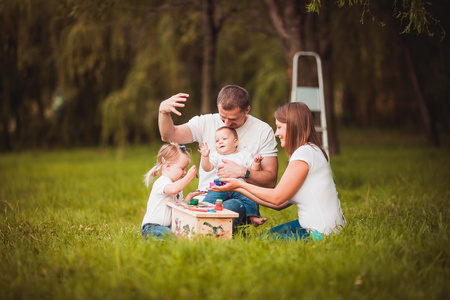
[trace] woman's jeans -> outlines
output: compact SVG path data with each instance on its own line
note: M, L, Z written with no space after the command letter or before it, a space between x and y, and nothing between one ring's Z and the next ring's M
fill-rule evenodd
M301 227L299 222L297 218L297 220L291 221L274 227L269 230L269 237L282 240L295 240L295 241L304 239L310 237L316 241L323 239L322 235L316 230L308 230ZM267 235L267 232L260 235L263 236Z
M147 223L142 227L141 232L142 236L146 239L149 237L154 237L160 239L162 239L166 237L173 237L174 235L169 226L162 226L155 224L151 224Z
M246 217L251 217L253 216L260 217L259 206L258 204L241 194L236 192L217 192L209 191L203 200L203 201L215 204L217 199L222 199L225 208L230 209L225 206L226 201L233 199L239 200L244 205Z

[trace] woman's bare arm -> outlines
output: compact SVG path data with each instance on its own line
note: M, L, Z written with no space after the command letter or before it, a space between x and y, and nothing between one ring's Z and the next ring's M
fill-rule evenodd
M240 188L239 188L235 191L243 195L257 203L266 207L268 207L272 209L277 210L279 211L288 207L292 205L292 204L287 201L287 200L284 202L278 205L273 204L269 202L263 200L255 196L244 189Z
M229 182L222 186L214 186L211 190L218 191L233 191L239 188L241 188L258 198L272 204L281 205L289 199L299 190L307 176L309 169L309 165L303 161L294 161L290 162L278 184L275 188L266 188L250 184L236 179L228 178L224 178L223 180Z

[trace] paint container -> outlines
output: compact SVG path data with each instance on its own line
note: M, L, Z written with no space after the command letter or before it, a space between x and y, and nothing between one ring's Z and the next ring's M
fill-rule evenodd
M217 199L215 205L215 210L220 211L224 210L223 209L223 200L221 199Z

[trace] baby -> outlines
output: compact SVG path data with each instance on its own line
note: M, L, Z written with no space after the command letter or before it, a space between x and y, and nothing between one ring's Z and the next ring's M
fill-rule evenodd
M217 129L215 135L216 147L216 151L210 151L206 142L199 145L199 151L202 156L201 165L206 172L217 171L218 166L223 163L222 160L224 159L232 161L251 170L260 170L261 166L262 156L258 154L253 157L247 150L238 151L238 136L235 129L227 127L222 127ZM267 219L260 216L259 207L260 206L253 201L239 193L235 192L217 192L209 191L203 201L204 201L214 204L217 199L222 199L224 202L228 199L239 199L243 204L246 210L247 217L251 220L252 224L256 227L263 224Z

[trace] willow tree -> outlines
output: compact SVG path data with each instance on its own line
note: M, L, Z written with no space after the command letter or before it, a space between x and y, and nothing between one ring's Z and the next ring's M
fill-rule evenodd
M199 88L201 84L201 64L202 54L201 49L202 39L198 32L202 32L201 10L199 5L189 5L193 2L166 1L162 3L157 0L144 3L129 3L125 6L119 4L120 14L125 21L121 23L116 22L114 26L119 27L129 23L130 30L117 30L126 44L133 45L133 56L129 58L131 65L125 76L123 84L119 88L111 90L101 105L102 119L102 143L105 145L111 142L122 148L130 142L153 141L159 140L157 121L159 103L164 99L178 92L186 92L191 95L190 104L195 107L200 105L200 95ZM187 118L197 112L193 110L184 113L182 118Z
M438 33L442 41L446 34L445 29L436 15L440 15L442 11L448 10L449 5L442 2L433 4L422 0L385 1L381 3L373 3L369 0L350 0L348 1L340 0L336 2L339 7L360 5L362 7L361 18L361 23L364 23L365 19L379 23L379 25L384 26L388 24L390 28L396 28L397 33L406 34L410 35L415 33L419 36L422 32L431 37ZM416 48L418 44L424 44L420 42L411 43L408 36L397 39L396 43L402 50L402 55L401 60L403 57L410 79L410 84L413 88L420 113L421 118L427 137L429 145L436 148L440 144L436 126L436 120L431 116L429 105L426 100L421 82L420 82L415 59L412 55L412 48ZM400 22L396 25L392 18L383 18L382 12L375 12L377 7L384 5L391 9L390 13ZM307 7L311 11L321 14L323 9L320 0L311 0ZM445 12L441 17L446 18Z
M51 1L2 1L0 8L0 39L1 85L0 90L2 127L0 131L3 136L4 150L11 150L18 145L41 146L47 149L54 134L51 96L56 85L56 66L58 62L58 41L62 34L66 22L57 16L64 13L64 8L56 5Z

